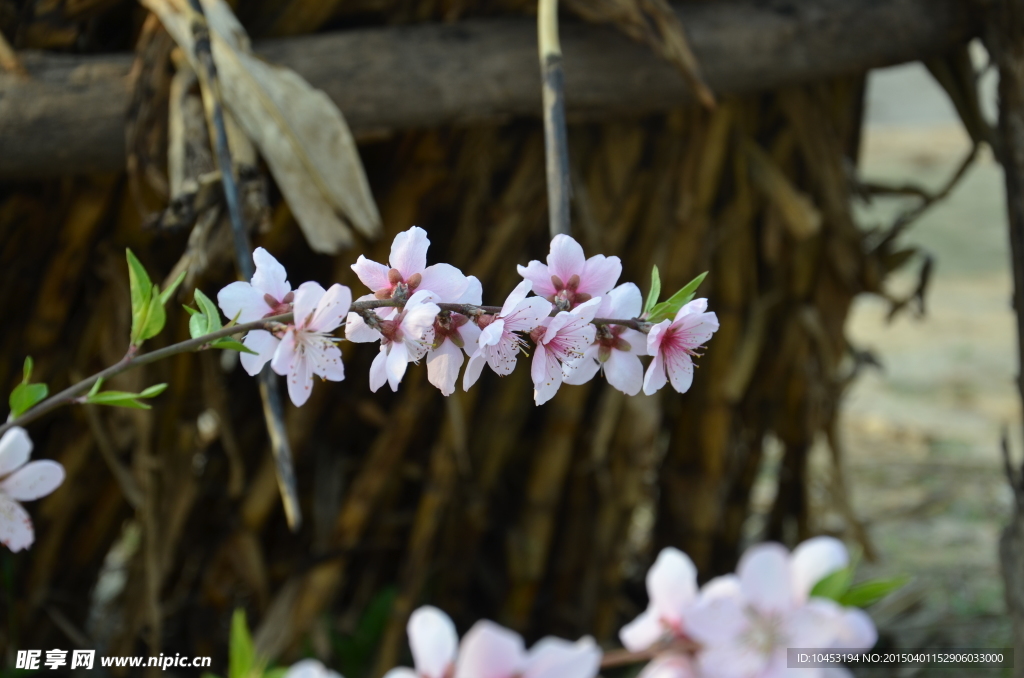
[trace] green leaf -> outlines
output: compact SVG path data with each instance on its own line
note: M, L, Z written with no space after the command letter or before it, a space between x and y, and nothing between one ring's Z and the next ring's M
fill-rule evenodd
M168 384L164 383L151 386L140 393L117 391L110 391L98 392L99 385L102 380L98 380L96 384L86 397L85 402L89 404L105 405L138 409L151 409L150 405L140 402L139 398L152 398L166 390Z
M48 388L46 384L34 384L22 383L15 387L9 397L9 403L11 415L16 418L43 400L48 396Z
M126 257L128 262L132 316L131 339L132 345L138 345L142 341L141 337L143 330L147 323L150 312L151 301L153 297L153 285L145 269L130 249L126 249Z
M815 584L810 593L810 596L824 598L839 601L842 597L849 590L853 579L854 565L852 564L826 576Z
M256 663L255 651L248 627L244 610L236 609L232 615L229 649L229 663L228 678L248 678Z
M208 319L204 313L190 309L192 314L189 320L189 326L190 336L193 338L198 338L208 334Z
M129 408L140 409L151 409L150 405L137 401L139 394L117 391L107 391L95 394L86 398L85 402L89 404L103 405Z
M222 325L218 308L201 290L196 289L194 293L195 300L203 314L208 318L207 328L207 333L221 329Z
M288 673L289 667L276 667L266 670L263 675L263 678L282 678Z
M891 593L901 588L909 582L910 578L906 576L887 579L880 579L867 581L850 587L838 600L840 604L850 607L866 607L880 600Z
M202 315L201 311L200 311L189 306L183 304L182 306L185 311L189 313L190 316Z
M92 396L98 393L101 387L104 380L101 376L93 385L86 397L87 398Z
M166 322L166 314L158 288L154 286L151 293L151 297L148 308L148 312L145 316L145 320L141 324L141 329L138 335L139 343L155 336L162 330Z
M692 300L698 287L709 273L705 272L695 278L664 302L656 305L652 308L648 317L648 321L656 323L666 319L673 318L681 308Z
M643 310L643 315L648 313L656 306L661 290L661 283L659 269L655 264L652 269L651 285L649 291Z
M174 292L184 279L186 274L184 270L179 275L164 291L160 293L159 298L161 305L164 306L170 299Z
M203 672L200 678L219 678L221 677L216 674L214 674L210 672Z
M145 389L138 395L142 398L152 398L160 394L166 390L169 384L165 383L161 383L149 387Z
M23 382L15 387L9 397L10 415L15 419L48 396L48 388L46 384L39 383L35 384L29 383L34 364L31 357L27 356L23 365Z
M247 353L257 355L257 352L250 349L240 342L230 338L222 338L210 343L211 348L236 350L243 353Z

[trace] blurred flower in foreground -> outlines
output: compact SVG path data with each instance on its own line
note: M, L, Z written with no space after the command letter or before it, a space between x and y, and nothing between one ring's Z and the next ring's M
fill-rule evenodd
M791 554L780 544L768 543L752 546L740 560L736 574L717 578L705 586L696 602L684 615L688 635L702 645L696 657L703 676L727 678L753 678L785 674L787 665L787 647L821 648L842 647L863 649L870 648L876 640L874 626L863 612L843 607L833 600L809 596L815 584L830 573L846 567L849 558L842 543L830 537L819 537L803 543ZM800 669L809 678L824 676L823 669Z
M683 613L695 602L697 595L697 570L691 559L680 550L670 547L662 550L647 575L646 582L649 599L648 608L635 619L620 630L620 639L625 648L633 652L643 651L667 638L679 638L684 636Z
M342 678L341 674L325 667L320 661L313 659L304 659L294 664L288 669L283 678Z
M455 627L448 615L433 606L423 606L413 612L407 625L407 631L414 662L415 670L404 667L391 669L383 678L450 678L457 655L459 641Z
M522 637L510 630L489 621L483 620L474 625L463 639L456 665L454 678L594 678L599 670L602 653L591 637L584 637L575 643L552 637L540 639L527 653Z
M32 449L32 443L25 429L14 426L0 438L0 542L14 552L28 548L34 542L34 533L31 518L19 502L35 500L52 493L65 479L65 470L59 463L49 460L28 462Z

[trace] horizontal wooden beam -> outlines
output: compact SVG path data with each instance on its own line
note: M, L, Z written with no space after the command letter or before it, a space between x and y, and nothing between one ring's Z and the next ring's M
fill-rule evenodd
M292 68L328 94L340 107L358 138L394 130L535 116L541 112L541 90L536 59L536 33L532 21L510 18L355 30L256 43L256 51L267 60ZM677 9L709 86L718 94L746 93L930 57L978 34L979 14L970 0L721 0L680 4ZM22 52L31 80L0 73L0 178L22 178L117 170L124 166L124 122L128 99L126 79L131 55L73 56ZM561 26L569 120L642 114L670 109L692 100L682 76L645 47L623 37L611 28L566 22Z

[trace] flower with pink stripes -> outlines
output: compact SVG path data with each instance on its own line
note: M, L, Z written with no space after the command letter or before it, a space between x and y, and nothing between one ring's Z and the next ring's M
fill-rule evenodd
M701 298L687 303L676 314L673 320L666 319L652 327L647 338L647 352L654 357L644 377L643 389L645 394L650 395L656 392L670 380L674 389L684 394L692 384L694 364L691 357L700 355L697 351L720 328L716 313L706 312L708 300Z
M477 319L482 328L478 341L478 347L468 362L463 379L463 386L466 391L478 380L485 362L499 375L506 376L514 370L517 362L517 354L525 342L515 332L530 332L539 327L551 311L551 304L543 298L537 297L526 298L532 287L530 280L523 280L513 291L506 300L499 314L495 316L482 316Z
M614 287L623 268L618 257L612 256L596 255L587 259L579 243L570 236L559 234L552 240L546 265L534 259L526 266L517 266L518 273L531 282L534 293L547 299L559 310L567 311L593 298L602 296Z
M594 341L596 329L591 322L602 299L596 298L583 303L570 311L562 311L552 318L545 319L544 323L533 330L530 334L536 345L531 371L535 387L535 404L540 405L551 399L558 390L563 381L563 365L568 369L583 358L584 352Z

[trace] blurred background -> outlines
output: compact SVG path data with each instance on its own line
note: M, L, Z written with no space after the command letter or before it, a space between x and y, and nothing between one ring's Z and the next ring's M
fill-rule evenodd
M622 257L623 277L646 291L655 264L670 292L708 270L702 291L721 320L688 393L629 398L600 382L563 389L547 406L534 407L526 369L444 399L414 365L397 393L367 390L372 347L343 344L347 381L317 385L307 406L284 409L295 479L279 476L258 387L231 355L189 354L121 375L108 386L133 392L164 380L172 385L147 412L85 406L65 409L29 426L37 458L57 458L69 472L61 490L31 506L37 541L28 553L0 552L0 674L19 648L81 647L109 655L205 654L224 667L231 611L245 609L260 652L282 664L313 655L351 678L377 676L408 657L404 623L418 604L438 604L464 630L481 617L496 619L527 636L592 634L606 646L646 604L643 576L660 548L675 545L694 558L703 580L732 569L745 546L767 538L794 545L816 533L840 536L862 557L861 578L910 576L910 583L870 608L886 647L1007 647L1012 643L997 543L1015 505L999 454L1003 430L1019 458L1021 426L1005 183L993 150L997 73L980 41L982 12L968 2L793 2L608 0L566 2L563 10L574 234L588 252ZM119 0L0 0L0 121L0 384L17 385L26 354L52 392L121 359L128 343L130 303L123 251L130 246L158 282L187 274L154 348L188 338L186 304L197 286L210 296L238 276L198 83L179 35L138 4ZM392 237L415 223L431 235L430 263L447 261L482 279L486 303L500 303L518 280L514 265L545 257L549 240L533 2L453 0L241 0L232 6L261 55L287 65L328 93L351 125L356 144L337 146L338 172L286 174L244 124L229 86L224 104L243 130L230 138L251 238L286 265L293 285L309 279L363 289L349 267L359 254L385 262ZM293 118L334 125L334 108L296 94L281 104L281 115L251 114L256 125ZM294 189L333 182L346 198L315 225ZM279 489L292 483L302 523L288 520ZM379 218L366 211L353 168L364 174ZM348 53L336 36L369 36ZM704 80L718 103L697 103ZM171 12L182 3L151 1L146 6Z

